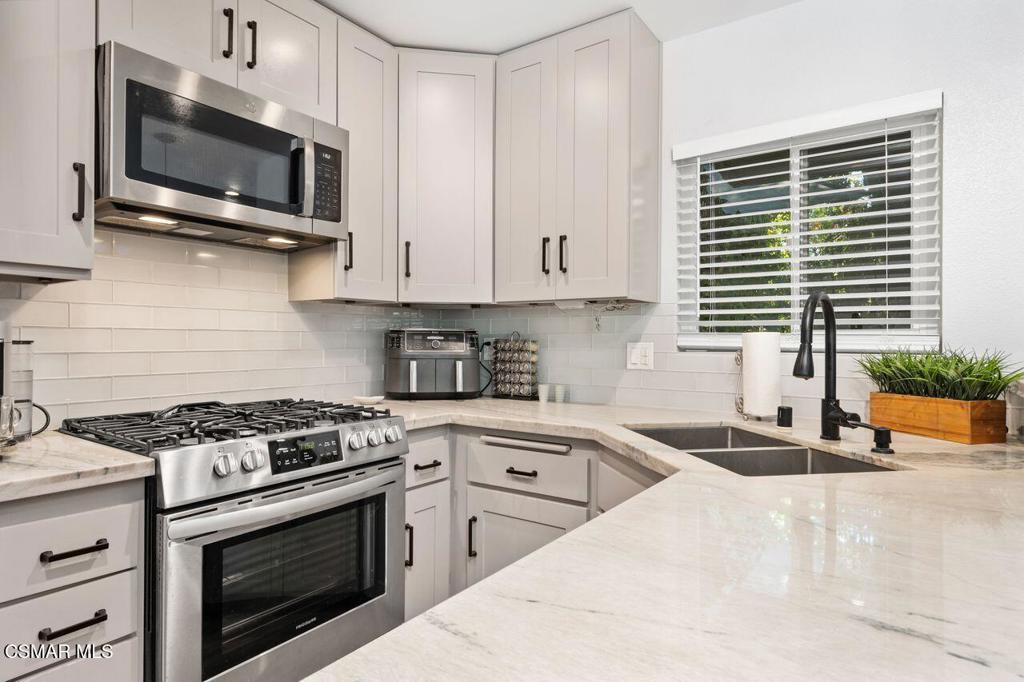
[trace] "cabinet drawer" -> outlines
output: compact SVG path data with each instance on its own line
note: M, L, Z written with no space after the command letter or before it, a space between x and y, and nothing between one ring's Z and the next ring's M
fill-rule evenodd
M586 503L588 499L588 458L567 455L538 452L482 442L474 442L469 445L468 480L472 483L477 483L514 490L530 492L543 495Z
M0 603L137 566L140 552L142 502L138 501L0 527L0 547L6 548L4 560L0 564Z
M109 658L80 658L47 669L24 678L18 682L117 682L134 682L142 678L142 646L138 637L132 637L111 646Z
M103 644L136 632L138 626L140 585L137 569L124 572L20 602L0 609L0 642L7 644L70 644L73 653L75 645ZM53 658L12 659L5 657L0 660L0 679L9 679L53 663ZM62 636L54 637L47 642L40 638L46 628L53 634L103 617L107 619L74 630Z
M450 474L450 453L449 440L443 435L423 437L413 434L409 440L410 452L405 456L406 468L406 487L410 488L423 484L441 480L448 478Z

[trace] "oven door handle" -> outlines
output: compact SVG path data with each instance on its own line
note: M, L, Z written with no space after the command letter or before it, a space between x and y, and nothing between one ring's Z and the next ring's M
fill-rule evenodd
M325 491L308 494L283 501L220 514L195 517L172 521L167 524L166 537L170 540L181 540L206 534L226 531L263 524L269 521L280 521L331 506L343 501L353 501L366 493L395 481L395 474L392 469L385 473Z

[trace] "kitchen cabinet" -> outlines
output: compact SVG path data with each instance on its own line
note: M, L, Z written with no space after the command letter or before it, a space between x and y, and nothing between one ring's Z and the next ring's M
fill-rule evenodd
M621 298L644 301L658 300L660 73L660 43L632 11L622 12L499 57L496 159L496 302L566 299ZM551 186L550 138L555 137L554 219L550 218ZM550 78L555 78L556 101L551 100Z
M337 91L338 125L350 133L348 241L296 252L289 257L289 296L292 301L337 299L388 302L397 302L397 169L398 53L394 47L343 19L338 19Z
M407 620L432 607L450 596L451 485L448 479L408 490L406 496L405 616Z
M586 508L520 494L477 487L470 485L467 494L467 507L468 517L466 522L467 544L466 571L467 585L471 585L505 567L586 522L588 514Z
M414 303L489 303L493 301L493 152L494 58L490 56L404 49L399 51L399 192L398 226L399 301Z
M0 218L0 277L22 279L88 279L93 261L93 211L95 75L95 6L93 0L12 0L0 3L0 84L5 103L0 109L0 201L4 208Z

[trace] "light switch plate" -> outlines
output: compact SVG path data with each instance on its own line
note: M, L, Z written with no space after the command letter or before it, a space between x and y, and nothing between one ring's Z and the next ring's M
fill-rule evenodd
M636 342L634 343L627 343L626 352L626 369L654 370L654 346L653 342Z

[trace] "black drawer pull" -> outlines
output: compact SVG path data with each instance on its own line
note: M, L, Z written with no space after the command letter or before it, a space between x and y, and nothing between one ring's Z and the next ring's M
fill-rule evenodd
M525 477L538 478L538 471L536 470L529 471L529 472L517 470L511 466L505 470L508 474Z
M411 567L414 565L413 555L414 539L414 527L410 524L406 522L405 528L408 532L408 559L405 560L405 567Z
M39 640L47 642L99 624L108 620L106 609L100 609L95 612L93 617L89 619L73 625L57 630L53 630L50 628L45 628L39 631L38 636Z
M474 526L477 521L477 517L474 515L469 518L468 525L468 557L477 557L477 552L474 548Z
M435 459L429 464L413 464L414 471L419 471L433 469L441 466L442 462L436 459Z
M226 58L232 58L234 51L234 8L223 8L223 15L227 17L228 27L228 42L227 49L222 51L222 55Z
M541 251L542 261L541 266L542 273L546 275L550 274L550 269L547 262L550 241L550 237L542 237L542 247Z
M60 553L56 553L50 550L42 552L39 556L39 561L43 564L48 564L52 562L59 561L101 551L107 550L109 547L108 539L101 538L92 545Z
M404 244L405 252L405 269L404 274L405 278L411 278L410 261L410 254L411 242L406 240Z
M353 234L350 230L348 233L347 253L348 255L348 262L344 265L344 270L348 271L352 269L354 265L354 257Z
M251 60L246 62L246 66L250 69L254 69L257 64L257 22L253 20L247 21L247 26L252 32Z
M72 215L72 220L76 222L82 221L85 216L85 164L77 162L73 162L73 169L77 176L77 210Z

